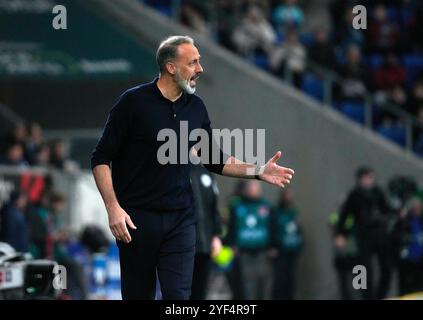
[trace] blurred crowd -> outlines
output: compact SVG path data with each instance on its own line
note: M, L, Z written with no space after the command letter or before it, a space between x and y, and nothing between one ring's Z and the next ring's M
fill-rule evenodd
M197 241L194 268L191 299L197 300L221 298L215 295L224 294L226 299L294 299L295 295L297 262L303 247L304 240L302 230L298 222L298 211L295 205L293 192L289 189L281 191L280 196L276 204L272 204L265 196L262 189L262 182L255 180L240 180L231 195L227 198L226 206L220 211L218 205L218 187L213 175L200 165L192 167L191 179L194 195L194 211L197 221L196 233ZM223 290L219 288L219 283L226 283Z
M68 172L72 172L78 169L76 162L68 158L65 142L59 139L48 141L44 138L42 127L36 123L24 124L26 123L16 123L10 133L6 131L5 136L0 137L0 165L4 165L15 166L21 168L37 167L46 168L54 168Z
M372 126L381 135L403 146L406 144L405 117L400 113L404 111L415 116L416 124L413 129L414 152L423 156L423 42L421 36L423 29L423 2L415 0L374 1L336 0L310 1L292 0L239 0L235 1L221 0L200 1L182 0L179 17L181 23L197 31L275 75L288 79L297 87L323 102L325 93L325 81L329 76L329 69L335 81L331 82L332 106L357 122L364 123L366 98L369 93L374 97L372 104L373 121ZM352 22L355 16L351 8L357 4L366 6L367 12L367 29L354 29ZM169 15L174 1L166 0L146 0L142 1ZM394 111L389 110L389 106L393 106Z
M232 299L280 299L291 300L295 298L297 262L304 244L304 237L302 229L298 221L298 211L295 205L293 192L289 189L281 191L278 202L273 204L265 198L262 188L262 183L256 180L240 181L229 201L229 217L226 221L227 233L223 239L223 243L231 248L234 254L231 266L226 274L228 282L232 292Z
M13 185L9 193L3 193L0 199L0 242L5 242L11 245L17 252L30 253L33 259L50 259L66 267L68 278L68 288L60 298L65 299L87 299L93 294L92 280L93 276L90 264L94 254L102 253L106 254L109 249L110 243L103 231L95 226L85 226L78 235L69 229L67 212L69 207L67 200L68 194L60 193L54 183L49 170L53 169L68 173L72 173L78 171L78 165L68 157L65 143L61 140L48 140L44 138L43 130L38 123L17 123L10 132L6 132L0 139L0 166L4 166L2 173L6 178L2 182L7 184L8 178ZM39 168L50 169L44 172L25 170L13 173L9 167L25 169ZM9 190L4 187L3 192Z

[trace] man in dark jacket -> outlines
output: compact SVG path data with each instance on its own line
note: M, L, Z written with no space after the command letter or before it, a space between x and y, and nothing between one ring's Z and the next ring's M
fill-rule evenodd
M194 263L193 281L191 299L196 300L203 300L206 298L208 281L211 269L211 257L217 254L222 246L219 236L221 228L221 224L219 212L217 206L217 199L218 191L216 182L210 172L201 165L195 165L191 170L191 181L194 197L194 212L197 218L196 231L197 238L196 243L196 251Z
M360 264L364 265L367 271L367 288L364 292L364 298L369 299L381 299L385 298L388 291L391 277L391 265L390 244L387 224L389 216L390 210L383 192L379 187L375 185L375 174L372 168L363 167L358 170L356 176L357 180L357 184L349 194L341 209L339 221L337 227L337 235L335 239L335 243L338 248L346 247L346 229L345 224L349 215L353 216L356 229L356 236L359 254L359 260ZM373 276L372 259L375 254L377 256L380 272L380 278L376 291L373 287Z

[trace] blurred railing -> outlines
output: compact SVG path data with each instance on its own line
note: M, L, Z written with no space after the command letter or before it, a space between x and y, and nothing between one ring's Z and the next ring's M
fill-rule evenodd
M52 168L33 167L27 168L0 165L0 208L9 201L10 197L13 192L19 191L26 194L29 202L33 204L38 203L45 191L55 190L64 194L66 198L66 205L63 213L63 221L71 233L75 235L79 234L86 225L96 225L101 227L109 238L112 238L108 226L107 215L100 195L97 189L93 178L91 172L84 170L73 172L67 172Z

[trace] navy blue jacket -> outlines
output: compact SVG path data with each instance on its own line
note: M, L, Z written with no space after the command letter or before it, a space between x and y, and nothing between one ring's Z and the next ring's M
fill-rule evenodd
M179 99L173 102L164 97L157 86L157 78L152 82L137 86L128 90L122 94L110 112L102 134L92 154L91 161L91 168L101 164L111 165L113 184L118 201L123 208L147 209L157 211L181 210L191 207L193 202L192 190L190 180L190 169L192 164L180 163L180 121L188 121L188 132L198 128L205 129L209 137L209 150L213 142L211 125L206 108L202 100L196 95L191 95L184 92ZM158 141L157 137L160 130L166 128L173 129L177 135L178 164L160 164L157 158L157 152L161 145L168 141ZM225 162L228 157L219 150L220 158L219 164L213 164L210 151L208 164L203 163L207 169L221 175ZM183 141L188 144L188 151L198 141Z

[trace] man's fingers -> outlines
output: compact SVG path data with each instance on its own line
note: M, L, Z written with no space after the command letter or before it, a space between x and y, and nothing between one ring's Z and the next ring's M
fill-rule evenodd
M280 158L282 154L281 151L277 151L275 155L270 159L270 162L276 163L279 158Z
M120 239L128 243L129 242L131 241L131 238L126 226L126 223L124 222L122 223L121 223L117 226L118 232L118 236L119 234Z
M110 229L113 236L114 236L117 240L119 236L118 235L114 227L112 226L110 226Z
M126 222L129 226L129 227L133 229L137 229L137 228L132 221L129 215L126 215L126 219L125 217Z
M293 175L295 172L293 169L288 168L284 168L284 173L287 174Z

